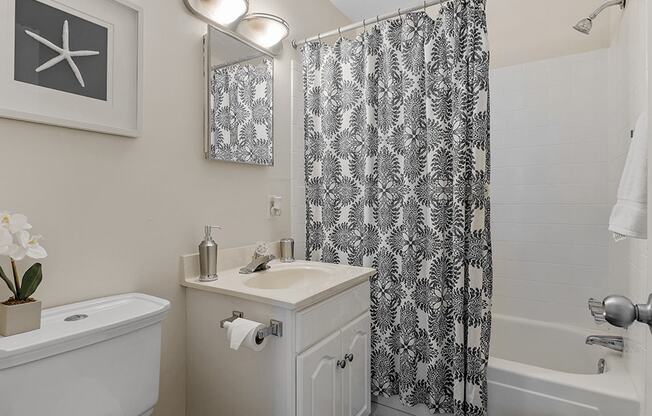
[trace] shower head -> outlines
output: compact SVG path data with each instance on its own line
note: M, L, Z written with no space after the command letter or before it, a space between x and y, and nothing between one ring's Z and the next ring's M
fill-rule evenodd
M626 6L626 0L611 0L603 4L599 7L590 15L588 17L581 20L575 25L572 27L576 30L581 33L588 35L590 34L593 24L593 20L601 13L606 9L610 7L618 5L623 10Z
M592 28L593 22L592 24L592 19L588 18L583 18L585 19L580 20L573 28L581 33L588 35L589 35Z

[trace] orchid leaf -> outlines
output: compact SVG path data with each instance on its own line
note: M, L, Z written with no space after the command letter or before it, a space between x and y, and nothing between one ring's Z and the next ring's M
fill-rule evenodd
M17 299L17 295L16 290L12 281L7 277L2 268L1 266L0 268L0 278L5 281L9 289L13 294L14 295L14 299Z
M35 263L26 271L23 277L20 290L19 289L18 298L20 300L27 300L36 290L41 282L42 278L42 267L40 263Z

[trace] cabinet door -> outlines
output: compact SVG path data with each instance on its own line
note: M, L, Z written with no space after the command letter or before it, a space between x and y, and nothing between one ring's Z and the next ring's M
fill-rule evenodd
M370 317L369 312L367 312L342 329L342 336L343 356L347 356L347 365L343 372L343 416L363 416L371 414L370 391Z
M342 416L342 375L344 370L337 366L337 361L342 359L341 338L339 331L304 352L297 357L297 416Z

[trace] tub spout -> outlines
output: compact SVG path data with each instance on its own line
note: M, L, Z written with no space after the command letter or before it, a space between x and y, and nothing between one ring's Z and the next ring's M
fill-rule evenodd
M591 345L597 345L614 350L614 351L623 352L624 348L624 342L623 337L619 336L605 336L591 335L586 338L586 344Z

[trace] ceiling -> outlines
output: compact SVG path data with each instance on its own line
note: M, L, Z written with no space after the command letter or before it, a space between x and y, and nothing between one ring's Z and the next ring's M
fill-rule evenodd
M489 36L492 55L492 67L500 67L588 51L609 46L610 14L617 17L620 12L617 8L612 8L596 19L591 36L586 36L575 31L571 28L579 19L586 16L604 1L602 0L487 0L487 12ZM421 0L330 0L339 10L355 22L378 15L420 4ZM429 14L436 13L436 8L430 8Z

